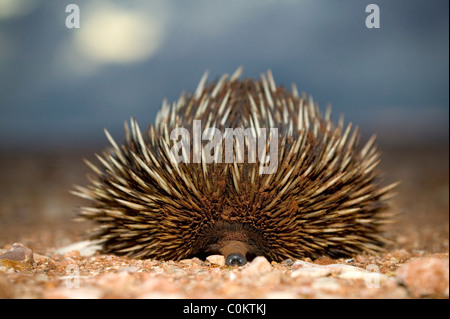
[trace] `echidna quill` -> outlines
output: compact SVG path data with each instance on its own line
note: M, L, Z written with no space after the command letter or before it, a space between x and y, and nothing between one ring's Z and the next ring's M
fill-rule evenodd
M120 147L105 129L112 147L99 156L99 166L86 161L95 174L87 188L77 187L74 193L93 202L91 207L82 207L80 214L83 218L97 222L99 227L92 231L92 237L102 243L104 252L133 257L175 260L218 253L225 256L227 265L241 265L258 255L276 261L292 258L329 256L333 257L348 256L363 252L373 253L381 250L385 240L382 235L382 225L390 221L386 199L395 184L383 186L377 167L379 154L372 138L363 146L359 147L360 134L350 123L345 127L342 116L336 125L330 119L330 107L323 116L311 98L300 96L294 84L291 91L276 85L270 71L259 79L240 79L240 67L231 77L225 73L217 82L206 85L207 72L193 94L182 94L178 101L172 104L164 102L153 125L143 134L135 120L125 124L125 139ZM195 128L200 123L203 131L195 136ZM223 150L228 138L233 148ZM240 140L238 127L245 133ZM188 133L187 138L177 133Z

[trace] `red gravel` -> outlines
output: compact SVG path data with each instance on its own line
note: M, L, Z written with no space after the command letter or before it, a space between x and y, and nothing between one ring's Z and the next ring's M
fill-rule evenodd
M170 261L136 260L109 255L81 256L77 251L61 255L55 254L55 249L83 240L83 231L88 224L71 222L76 207L84 203L68 193L73 184L86 184L85 175L88 171L79 154L43 156L0 156L0 246L2 255L16 242L33 249L35 262L25 268L0 258L0 298L243 298L420 298L424 297L447 298L449 282L448 269L449 220L448 145L442 148L384 150L382 166L388 181L402 181L392 202L393 209L400 213L397 223L390 226L387 236L392 242L385 253L373 256L360 255L347 259L320 258L315 260L290 261L271 263L261 258L241 268L231 268L220 264L221 258L212 258L206 262L196 258L177 262ZM379 272L379 285L376 290L371 285L370 268Z

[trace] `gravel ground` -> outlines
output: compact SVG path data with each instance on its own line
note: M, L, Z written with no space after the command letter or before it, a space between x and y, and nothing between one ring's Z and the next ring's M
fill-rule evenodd
M211 256L204 260L196 258L178 261L138 260L96 253L83 244L83 234L88 224L71 222L76 207L84 202L69 194L72 184L85 184L87 171L81 159L85 156L78 154L52 155L1 155L0 161L0 298L449 298L449 197L448 144L441 148L384 149L382 167L389 182L402 181L392 202L392 209L399 213L397 222L389 227L386 235L392 242L381 255L360 255L345 259L320 258L316 259L286 260L280 263L271 262L260 256L243 267L226 267L222 256Z

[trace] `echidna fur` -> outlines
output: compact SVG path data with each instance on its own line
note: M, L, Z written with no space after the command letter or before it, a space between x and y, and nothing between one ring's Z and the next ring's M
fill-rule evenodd
M85 219L96 221L98 227L92 231L91 237L102 242L104 252L133 257L175 260L215 253L245 257L236 264L244 264L247 259L260 255L276 261L292 258L328 256L335 257L352 255L363 252L372 253L381 251L384 241L382 225L390 221L386 199L395 184L384 186L378 170L379 154L372 137L363 147L359 147L360 136L357 127L353 128L351 123L345 126L342 116L336 125L330 120L331 108L323 116L312 98L300 95L293 84L291 92L282 87L276 86L271 72L261 75L261 79L240 79L241 67L231 77L225 73L217 82L206 85L207 72L202 78L195 93L183 95L172 105L164 101L155 123L143 134L134 118L125 123L125 139L122 145L118 145L105 129L106 134L113 147L98 156L99 166L86 161L96 175L90 177L91 185L86 188L77 186L73 193L92 201L92 206L81 208L80 215ZM171 130L178 127L192 129L193 120L201 120L203 129L212 126L222 131L226 128L278 128L278 166L274 174L259 174L259 158L256 163L224 163L177 163L169 151L174 142L169 137Z

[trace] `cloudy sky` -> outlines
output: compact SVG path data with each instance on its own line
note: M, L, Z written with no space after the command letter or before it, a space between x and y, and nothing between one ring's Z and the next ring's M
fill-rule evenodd
M341 1L309 0L149 1L145 0L117 1L107 0L71 1L80 8L80 28L66 28L66 7L70 2L51 0L0 0L0 150L27 149L61 150L107 144L102 130L105 126L119 142L123 134L123 122L134 116L143 128L153 122L163 99L176 100L183 90L193 91L204 71L209 70L210 80L214 80L224 73L231 73L240 65L244 66L244 77L257 77L268 69L272 70L277 83L289 87L293 82L302 91L312 95L322 109L331 102L335 114L345 113L346 120L359 125L365 134L377 133L385 143L429 143L448 140L449 124L449 4L447 0ZM366 28L366 5L376 3L380 9L380 29Z

